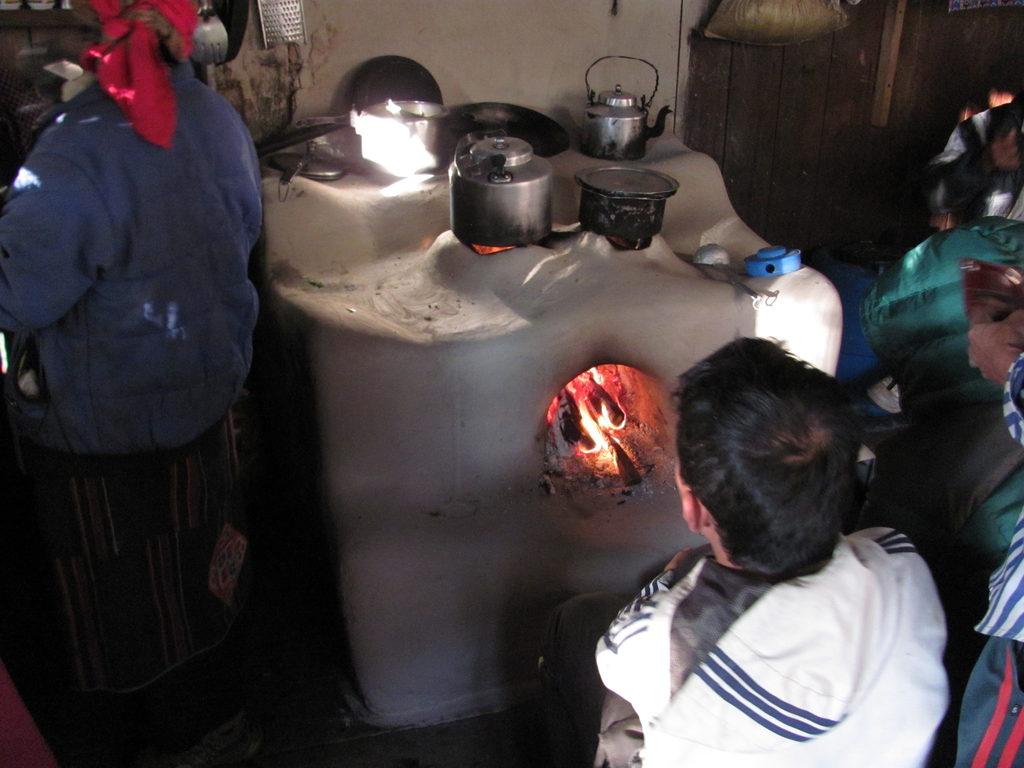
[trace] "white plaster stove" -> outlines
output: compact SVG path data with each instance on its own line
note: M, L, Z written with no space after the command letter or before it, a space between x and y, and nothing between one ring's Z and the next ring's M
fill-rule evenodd
M795 353L830 373L836 365L841 331L840 299L829 281L810 268L771 278L738 278L755 292L778 292L773 304L756 308L747 292L709 278L682 259L707 242L726 247L740 275L742 258L767 244L738 219L728 200L719 170L711 159L663 136L639 164L676 177L681 189L667 202L662 233L643 251L619 251L599 235L571 231L579 209L575 170L606 163L569 151L553 158L556 235L548 243L479 256L448 232L448 185L445 176L393 197L383 197L380 183L356 175L326 184L296 177L282 202L276 172L265 178L266 274L271 317L295 328L309 356L322 460L322 492L336 559L336 583L354 669L371 722L390 726L437 722L504 708L535 687L538 646L548 610L570 594L598 589L632 593L678 549L696 543L681 521L672 480L671 448L639 486L610 490L581 485L567 491L545 482L548 404L569 381L594 364L630 365L649 375L669 417L668 396L683 369L740 335L778 338Z

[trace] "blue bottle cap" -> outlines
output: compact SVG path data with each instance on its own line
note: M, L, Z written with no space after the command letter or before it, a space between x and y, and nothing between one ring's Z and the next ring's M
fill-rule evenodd
M765 277L786 274L801 268L802 264L801 253L800 249L790 249L780 246L770 246L761 249L751 256L746 257L745 261L746 271L749 276L758 277Z

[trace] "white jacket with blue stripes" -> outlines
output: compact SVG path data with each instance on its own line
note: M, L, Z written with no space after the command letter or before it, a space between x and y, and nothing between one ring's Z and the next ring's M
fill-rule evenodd
M943 614L928 568L903 534L877 527L840 539L830 563L814 574L774 585L737 619L673 696L670 691L669 668L672 618L678 605L688 596L706 559L670 589L664 573L621 613L597 646L597 661L605 685L632 703L644 729L643 768L710 766L899 768L923 765L948 702L948 685L941 659L946 639Z

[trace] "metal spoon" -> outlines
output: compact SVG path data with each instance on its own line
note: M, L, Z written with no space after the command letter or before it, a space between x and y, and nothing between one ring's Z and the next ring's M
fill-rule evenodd
M732 275L727 267L721 265L701 263L686 261L707 277L720 282L725 282L749 296L752 301L753 309L758 310L765 306L771 307L779 296L779 291L758 292ZM680 254L676 254L680 259L687 261Z

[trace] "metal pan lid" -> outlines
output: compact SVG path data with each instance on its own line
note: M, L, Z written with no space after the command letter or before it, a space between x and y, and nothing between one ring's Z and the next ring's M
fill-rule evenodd
M601 166L578 171L575 175L575 179L584 189L605 196L655 199L668 198L678 190L678 182L669 175L649 169L618 166Z
M319 181L333 181L342 178L347 170L342 166L333 162L311 158L304 154L292 152L281 152L271 155L268 159L268 164L273 168L280 171L284 174L293 176L297 174L306 178Z

